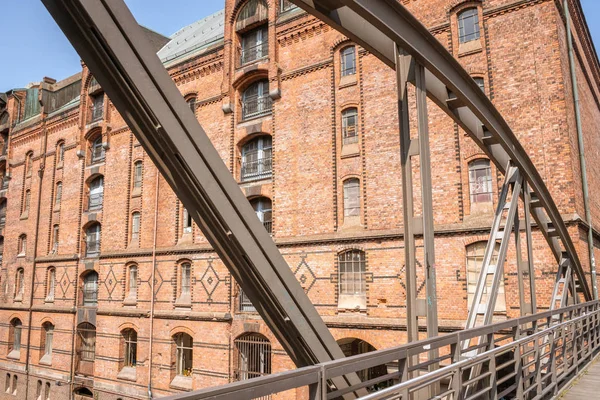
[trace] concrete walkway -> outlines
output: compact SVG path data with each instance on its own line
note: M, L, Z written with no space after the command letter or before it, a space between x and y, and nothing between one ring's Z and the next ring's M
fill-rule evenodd
M569 388L565 390L559 398L561 400L575 400L600 399L600 359L598 356L583 374L573 382Z

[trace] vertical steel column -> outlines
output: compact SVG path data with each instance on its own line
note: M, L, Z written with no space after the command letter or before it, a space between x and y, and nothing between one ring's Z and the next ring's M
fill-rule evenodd
M426 86L425 77L425 68L415 62L395 45L399 112L400 142L402 173L404 227L406 282L407 312L407 329L409 342L418 340L419 317L426 317L427 331L428 337L436 337L438 332L436 283L431 178ZM418 234L423 236L424 250L424 261L426 288L426 299L417 299L416 280L416 251L415 238ZM410 133L407 84L412 74L415 76L418 138L411 140ZM422 206L422 216L414 216L414 198L412 176L412 156L419 156ZM429 355L431 360L437 358L438 350L432 350ZM430 370L436 369L438 364L431 364Z

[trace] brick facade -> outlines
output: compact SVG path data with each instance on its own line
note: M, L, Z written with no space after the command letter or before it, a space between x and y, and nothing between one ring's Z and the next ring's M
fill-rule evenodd
M15 89L0 99L9 120L0 119L1 146L6 149L0 157L1 193L7 222L2 227L3 252L0 280L0 400L19 398L36 399L48 389L52 399L82 398L87 390L102 400L141 399L194 389L223 384L242 377L238 363L240 343L266 337L270 343L270 364L258 373L280 372L295 367L251 305L242 306L240 290L195 224L188 227L183 207L84 64L81 73L60 82L47 78L28 89ZM406 342L402 197L395 73L360 46L355 46L355 72L343 76L341 51L355 44L326 25L296 9L280 12L279 0L267 0L266 14L240 24L239 15L246 2L227 0L222 15L223 37L210 45L163 60L176 85L191 103L197 118L250 201L263 198L271 201L272 219L261 213L285 259L337 340L346 345L356 338L379 350ZM549 0L402 0L475 78L483 78L483 88L520 139L547 184L567 224L585 269L589 271L574 112L561 3ZM469 163L486 156L446 115L429 102L438 300L441 332L462 329L468 310L467 247L487 239L493 213L494 202L471 203ZM600 160L595 153L600 144L595 129L600 123L600 70L578 0L572 6L583 127L587 150L593 221L600 219ZM533 230L539 309L548 308L557 264L540 233ZM239 54L243 34L264 23L269 53L240 67ZM352 294L339 283L345 265L339 255L354 250L364 255L363 287ZM513 245L509 251L505 277L506 309L497 318L518 317L519 306ZM458 13L476 7L481 38L460 44ZM249 118L248 88L261 79L270 83L255 117ZM123 331L137 332L137 355L132 367L128 367ZM354 108L357 112L356 130L343 135L343 111ZM350 212L345 182L358 180L356 207ZM192 336L192 358L176 349L183 334ZM503 177L491 166L491 187L495 200ZM46 356L47 326L53 326L51 355ZM84 343L96 345L92 361L87 361ZM101 227L99 252L94 252L96 225ZM88 305L93 296L94 275L97 279L97 305ZM82 325L95 328L94 339L88 339ZM20 351L13 348L20 322ZM167 42L153 35L157 50ZM280 398L303 398L301 391ZM141 161L141 184L135 167ZM258 156L249 151L255 143Z

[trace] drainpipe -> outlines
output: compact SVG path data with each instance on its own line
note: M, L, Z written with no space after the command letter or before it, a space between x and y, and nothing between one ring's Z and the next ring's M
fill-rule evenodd
M581 176L585 214L586 221L588 225L588 248L590 264L592 286L594 299L598 300L598 295L596 265L594 252L593 229L591 212L589 204L589 195L584 146L582 126L580 110L580 102L576 72L572 39L570 15L568 5L568 0L564 0L563 4L563 8L565 19L565 26L567 37L567 41L572 88L573 93L578 145Z
M38 242L39 232L42 189L43 178L46 161L46 154L48 133L44 123L44 138L42 151L43 155L42 163L38 172L39 181L38 190L38 201L36 213L36 224L34 240L32 272L31 287L30 291L29 306L28 329L26 356L26 364L25 368L26 378L25 399L28 399L28 391L30 384L29 380L31 336L32 324L32 309L34 297L35 281L36 263Z
M150 321L149 355L148 384L148 398L152 400L152 365L153 355L152 351L153 347L153 331L154 317L155 295L155 286L154 288L156 265L156 257L157 235L158 213L159 189L159 183L160 173L157 167L156 169L155 198L155 209L153 233L152 269L151 284L151 298Z

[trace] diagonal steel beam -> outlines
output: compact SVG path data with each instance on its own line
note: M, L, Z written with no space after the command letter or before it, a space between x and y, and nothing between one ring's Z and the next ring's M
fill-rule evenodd
M427 69L426 82L428 97L461 126L487 155L501 172L505 172L505 167L510 162L517 167L532 191L536 204L531 211L538 227L546 239L558 265L566 254L571 261L578 285L577 290L581 291L586 300L592 300L591 292L574 245L558 209L540 174L513 132L498 111L460 64L410 12L396 0L289 0L344 34L376 56L390 67L395 68L394 50L397 45Z
M252 208L150 45L123 0L42 0L42 1L125 120L146 151L196 222L217 253L296 365L301 367L344 357L343 353L295 277L273 241L256 216ZM338 389L361 382L353 372L344 378L332 381Z

